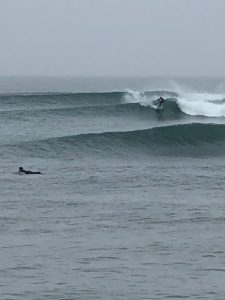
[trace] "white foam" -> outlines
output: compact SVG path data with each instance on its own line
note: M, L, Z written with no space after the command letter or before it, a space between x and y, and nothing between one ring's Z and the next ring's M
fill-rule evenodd
M154 101L158 98L155 96L147 96L144 92L140 91L135 91L128 89L127 88L127 92L124 99L125 101L125 103L138 103L143 106L150 106L154 108L156 108L155 104L154 106Z
M187 114L194 116L200 115L198 116L217 117L224 117L225 115L225 103L221 101L225 99L225 94L202 93L185 93L187 94L180 95L177 99L177 103L182 111Z
M197 92L191 91L192 92L182 91L182 87L177 87L177 89L172 91L178 94L176 100L177 104L182 111L186 114L194 116L219 117L225 117L225 94L201 92ZM139 91L127 90L127 94L125 96L125 103L138 103L141 105L156 108L154 102L160 96L153 94L150 96L143 93ZM166 98L166 95L162 95Z
M126 92L125 97L124 99L126 103L140 103L145 97L144 93L140 91L136 91L128 89L127 90L127 94Z

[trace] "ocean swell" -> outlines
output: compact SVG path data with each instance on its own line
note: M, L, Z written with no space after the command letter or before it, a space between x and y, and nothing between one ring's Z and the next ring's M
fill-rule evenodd
M23 142L13 145L4 145L14 150L16 149L22 155L48 157L81 157L87 155L99 155L103 157L110 155L114 155L124 157L124 156L148 154L155 155L179 156L191 154L201 156L208 155L221 154L225 152L225 125L215 124L210 124L192 123L190 124L183 124L158 127L142 130L119 132L110 132L85 134L57 137L27 142Z

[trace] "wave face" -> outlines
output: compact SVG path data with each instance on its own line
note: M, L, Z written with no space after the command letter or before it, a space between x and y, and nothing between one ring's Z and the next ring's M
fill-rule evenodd
M164 113L172 112L177 113L181 112L187 115L211 117L225 117L225 94L195 93L179 93L168 91L152 91L142 92L129 90L126 92L92 93L62 93L26 94L16 94L0 95L0 112L19 110L34 110L54 109L58 110L69 109L97 107L100 110L107 106L112 106L130 104L136 103L143 107L155 109L157 106L156 100L162 95L166 100Z
M88 155L107 156L111 155L124 157L144 155L168 155L172 156L187 155L219 155L224 153L225 129L225 94L207 93L188 93L164 90L148 91L134 91L128 90L124 92L94 93L55 93L33 94L12 94L0 95L0 124L2 129L0 135L0 150L3 157L9 154L13 155L45 157L84 157ZM157 100L161 95L166 99L163 110L156 112Z
M24 156L31 155L42 157L68 157L66 158L75 157L79 158L87 156L101 156L106 157L110 155L115 156L127 157L135 155L159 155L180 156L195 155L199 156L212 155L225 155L225 125L191 123L193 124L174 125L134 131L94 133L50 138L46 139L27 142L23 142L13 145L6 145L7 151L16 152Z

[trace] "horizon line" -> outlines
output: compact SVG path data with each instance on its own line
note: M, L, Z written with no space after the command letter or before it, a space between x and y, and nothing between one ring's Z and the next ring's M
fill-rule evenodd
M39 78L77 78L88 79L97 78L101 79L106 78L119 78L136 79L141 78L139 79L150 78L160 78L158 79L179 78L225 78L225 74L223 75L0 75L0 78L34 78L32 79Z

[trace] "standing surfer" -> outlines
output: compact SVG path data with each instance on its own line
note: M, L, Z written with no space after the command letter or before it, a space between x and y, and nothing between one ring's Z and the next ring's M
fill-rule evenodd
M166 100L162 97L161 97L157 100L158 102L158 109L162 107L163 107L163 105L165 101Z

